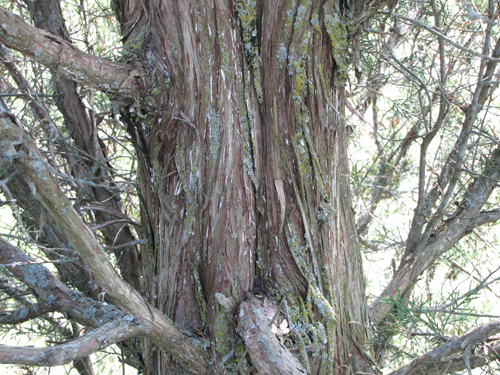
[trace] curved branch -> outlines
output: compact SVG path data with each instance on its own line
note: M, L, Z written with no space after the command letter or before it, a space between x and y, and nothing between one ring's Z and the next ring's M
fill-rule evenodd
M500 331L500 321L491 321L475 328L467 333L444 344L417 358L405 366L391 373L390 375L436 374L444 374L482 366L489 362L500 358L500 343L497 343L482 355L478 354L479 350L471 353L477 345L487 343L487 339ZM458 356L450 356L463 351L464 353Z
M33 27L14 14L0 7L0 41L9 47L29 56L38 62L63 75L74 80L94 87L105 92L125 97L133 97L144 82L141 78L145 74L139 69L134 69L124 64L100 58L82 52L66 41L46 31Z
M123 320L111 322L96 329L88 334L77 339L58 346L38 348L34 347L10 346L6 346L0 345L0 363L5 364L14 364L32 366L56 366L66 364L72 361L86 356L111 345L143 334L145 331L144 327L134 324L132 319L123 319Z
M59 229L67 234L67 238L92 273L96 282L103 288L109 298L120 307L136 316L147 328L152 338L158 340L158 345L174 357L186 370L195 374L206 374L208 370L205 360L189 337L178 329L169 318L153 307L136 291L119 276L91 231L73 207L51 174L51 168L44 159L33 140L17 123L13 115L0 108L0 158L13 163L18 169L35 196L42 204L54 220Z

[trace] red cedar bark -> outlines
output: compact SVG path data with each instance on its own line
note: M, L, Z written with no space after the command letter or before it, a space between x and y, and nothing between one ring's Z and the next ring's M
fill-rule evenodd
M321 350L312 361L313 373L332 373L337 368L365 369L370 364L361 349L365 339L364 322L364 285L359 247L356 238L349 188L345 125L342 120L345 102L343 84L346 71L347 28L335 2L315 2L298 6L292 1L258 2L252 8L243 3L170 1L159 0L146 15L140 7L131 3L115 5L129 44L142 40L140 51L160 79L166 80L165 88L151 95L159 107L131 106L121 113L133 132L140 153L141 189L144 199L143 224L149 228L154 242L142 255L149 301L177 322L197 332L206 327L204 334L212 340L211 355L222 372L224 359L242 344L234 328L234 311L221 305L216 296L240 303L254 287L270 290L270 296L287 298L298 322ZM175 372L176 364L157 350L148 357L152 373ZM147 27L151 37L142 39Z

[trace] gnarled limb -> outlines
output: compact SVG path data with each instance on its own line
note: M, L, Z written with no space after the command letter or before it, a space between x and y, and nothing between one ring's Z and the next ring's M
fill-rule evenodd
M67 313L81 324L95 328L114 319L118 319L124 316L123 312L110 305L106 305L86 297L81 293L71 290L45 267L41 264L33 263L31 259L22 251L0 237L0 263L4 264L11 273L21 281L25 282L34 293L39 300L61 312ZM25 301L27 306L32 306Z
M13 324L11 325L22 323L50 312L56 311L56 307L49 303L37 303L30 306L17 309L13 311L7 312L0 312L0 324Z
M32 366L56 366L66 364L74 360L81 358L106 347L121 341L143 334L145 331L145 327L135 324L132 317L127 316L123 319L108 323L86 335L74 340L58 346L37 348L38 347L6 346L0 345L0 363L25 365Z
M42 64L59 73L74 80L94 87L102 91L124 97L132 97L137 94L138 87L145 82L141 77L144 73L139 69L130 67L124 64L100 58L82 52L66 41L46 31L33 27L14 14L0 8L0 41L10 48L17 50L35 59Z

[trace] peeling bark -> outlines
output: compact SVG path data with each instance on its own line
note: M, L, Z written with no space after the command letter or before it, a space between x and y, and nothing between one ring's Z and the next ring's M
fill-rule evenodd
M132 97L137 94L137 90L144 74L139 68L134 69L120 63L98 58L92 55L83 53L66 41L48 32L36 28L26 23L18 16L0 8L0 41L9 47L13 48L33 58L54 70L78 82L90 85L105 92L126 97Z

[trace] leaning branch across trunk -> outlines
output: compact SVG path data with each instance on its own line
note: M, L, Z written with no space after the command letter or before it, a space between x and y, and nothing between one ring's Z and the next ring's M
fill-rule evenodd
M96 238L73 207L51 174L51 168L39 151L34 141L17 123L13 115L5 110L0 110L0 158L15 165L33 192L34 196L38 199L53 218L60 230L65 232L69 241L92 273L96 282L101 286L111 300L124 310L134 315L147 330L151 338L156 341L161 348L173 356L188 371L195 374L206 374L208 369L204 358L198 351L192 340L175 326L170 319L153 307L136 291L118 275Z
M51 347L38 347L6 346L0 345L0 363L5 364L12 364L32 366L46 366L48 367L66 364L95 352L111 345L142 334L145 328L133 323L133 317L127 315L131 319L111 322L75 340L59 345Z
M100 58L82 52L66 41L46 31L33 27L14 14L0 8L0 41L10 48L17 50L55 71L71 79L91 86L105 92L123 97L133 97L137 92L142 77L144 72L137 68L132 68L124 64Z
M405 366L391 373L390 375L445 374L453 372L461 371L465 369L471 370L473 368L482 366L496 359L500 359L500 346L498 341L492 346L485 345L490 337L500 332L500 321L492 321L475 328L469 332L446 343L415 359ZM483 351L480 350L480 345L483 345ZM456 355L461 352L462 354Z

